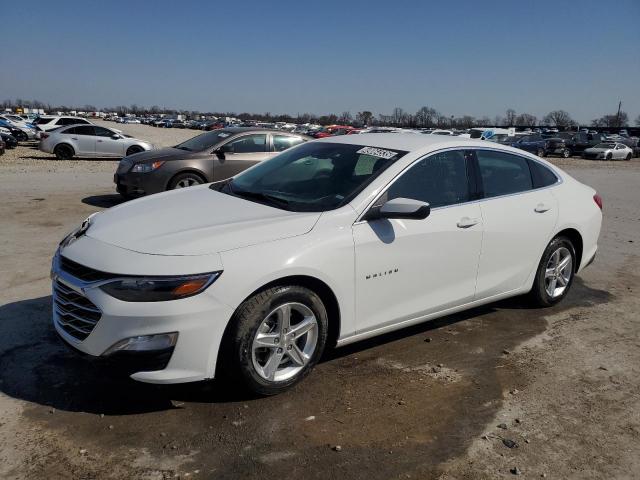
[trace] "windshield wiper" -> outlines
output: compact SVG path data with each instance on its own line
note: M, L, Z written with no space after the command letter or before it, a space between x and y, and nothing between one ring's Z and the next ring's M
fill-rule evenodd
M276 205L280 207L286 207L290 204L288 201L282 198L267 193L250 191L244 190L238 190L231 187L231 182L227 186L233 194L242 197L265 201L272 204Z

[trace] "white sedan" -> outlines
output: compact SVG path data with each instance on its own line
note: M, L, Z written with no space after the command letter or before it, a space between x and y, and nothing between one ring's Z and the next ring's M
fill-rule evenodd
M541 307L553 305L567 296L575 276L595 259L602 218L602 201L595 191L541 158L507 146L449 136L384 134L330 137L295 147L226 181L149 196L91 216L62 241L53 259L53 323L60 336L75 348L90 355L127 361L133 379L154 383L176 383L208 379L221 374L229 375L260 395L280 393L306 376L328 346L339 346L508 297L526 294Z
M44 152L55 154L58 159L70 159L75 156L84 157L111 157L120 158L152 149L153 145L148 142L125 135L116 130L91 124L79 124L67 126L40 133L39 149Z

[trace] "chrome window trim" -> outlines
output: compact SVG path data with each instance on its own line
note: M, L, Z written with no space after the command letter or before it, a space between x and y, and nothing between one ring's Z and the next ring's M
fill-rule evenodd
M519 153L488 147L464 147L458 146L456 147L449 147L436 150L418 158L412 162L387 183L380 192L367 206L357 218L353 225L367 223L362 218L382 195L406 172L418 162L435 154L447 151L474 151L483 150L509 154L528 160L534 161L551 171L555 176L557 180L555 183L544 187L533 188L529 190L491 197L484 197L464 202L432 208L431 211L471 204L519 195L556 187L564 182L562 176L553 169L533 156L523 155Z

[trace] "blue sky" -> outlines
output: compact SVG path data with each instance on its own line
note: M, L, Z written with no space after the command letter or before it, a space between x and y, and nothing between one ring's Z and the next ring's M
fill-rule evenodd
M425 104L450 115L496 116L508 108L541 116L553 109L565 109L582 123L616 110L619 99L632 119L640 114L640 1L463 1L301 1L241 2L112 0L108 2L29 0L27 9L14 5L1 11L4 44L0 72L0 99L21 97L59 104L110 106L129 103L216 111L290 113L321 113L368 110L386 114L397 106L412 112Z

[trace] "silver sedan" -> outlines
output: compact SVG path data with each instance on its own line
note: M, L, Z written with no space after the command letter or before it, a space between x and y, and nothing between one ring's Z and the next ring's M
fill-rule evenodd
M113 157L118 158L152 149L153 145L148 142L137 139L108 128L94 125L81 124L68 126L42 133L39 147L41 151L55 154L58 159L69 159L75 156L84 157Z
M599 143L593 147L584 150L582 157L588 159L617 160L630 160L633 156L633 150L625 144L612 142Z

